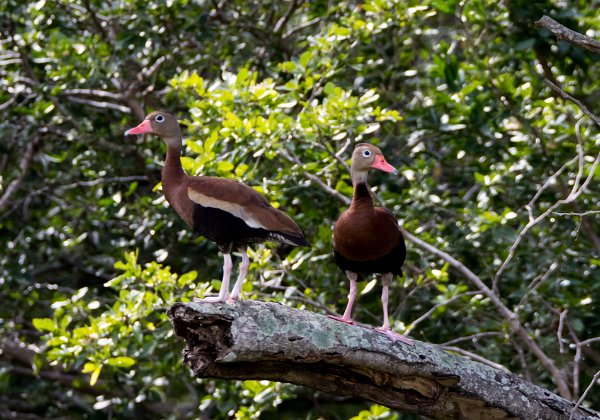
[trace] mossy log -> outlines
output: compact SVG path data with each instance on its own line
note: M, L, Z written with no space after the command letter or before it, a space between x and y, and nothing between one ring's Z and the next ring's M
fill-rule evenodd
M358 397L401 411L415 413L436 419L568 419L576 405L515 375L444 351L431 344L415 341L412 347L369 328L342 323L313 312L291 308L280 304L256 301L242 301L232 304L198 303L176 303L168 311L176 333L187 342L182 356L197 377L207 378L268 380L291 383L338 395ZM573 419L600 419L600 414L579 406L573 414Z

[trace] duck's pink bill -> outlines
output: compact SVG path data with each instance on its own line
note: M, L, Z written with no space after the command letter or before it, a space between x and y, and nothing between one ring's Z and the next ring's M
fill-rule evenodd
M146 134L151 132L152 128L149 120L145 120L137 126L128 130L124 133L125 136L135 134Z
M375 160L372 165L373 168L381 170L385 172L396 174L397 174L397 170L387 162L383 156L384 155L376 155Z

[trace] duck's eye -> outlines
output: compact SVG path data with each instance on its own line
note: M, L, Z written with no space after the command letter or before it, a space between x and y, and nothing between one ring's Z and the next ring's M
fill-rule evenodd
M363 157L367 158L371 156L372 152L370 150L366 149L362 152Z
M159 114L160 115L156 115L155 120L156 122L160 123L164 122L165 118L163 115Z

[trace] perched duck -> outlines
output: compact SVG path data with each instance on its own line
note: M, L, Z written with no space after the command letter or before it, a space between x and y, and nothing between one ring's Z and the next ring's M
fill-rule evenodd
M333 231L334 256L336 263L346 274L350 282L350 289L347 306L342 317L332 317L346 323L352 324L351 314L357 292L356 283L358 273L375 273L381 275L383 286L381 299L383 310L383 325L376 329L395 339L412 345L411 340L391 330L388 314L388 295L390 282L395 275L402 275L402 268L406 255L405 241L394 216L388 209L374 206L372 197L367 182L368 171L372 168L396 174L397 170L386 161L380 149L373 145L363 143L357 144L352 155L351 174L354 190L351 206L339 216Z
M246 248L250 244L273 240L299 246L309 246L302 231L290 217L270 205L269 201L251 187L229 179L204 176L188 176L183 170L180 159L183 140L180 127L176 117L170 112L161 110L150 113L139 125L126 131L124 135L143 134L153 134L161 137L167 146L166 159L162 173L162 187L164 195L171 206L177 213L194 231L216 243L224 258L222 284L218 296L205 297L202 301L217 302L230 301L241 297L242 286L250 264ZM231 249L236 249L241 253L242 259L237 280L230 295L229 288L232 266Z

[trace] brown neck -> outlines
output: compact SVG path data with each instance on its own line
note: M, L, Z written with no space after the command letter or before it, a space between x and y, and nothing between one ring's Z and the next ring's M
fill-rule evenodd
M354 185L354 191L351 206L354 207L360 206L361 207L373 207L373 201L371 193L368 186L366 182L362 182Z
M181 146L176 146L176 145L167 143L167 151L166 158L162 173L162 177L163 189L168 188L173 184L173 180L175 183L185 177L185 173L182 167L180 158L181 152Z

